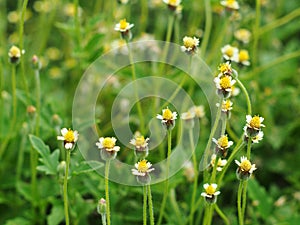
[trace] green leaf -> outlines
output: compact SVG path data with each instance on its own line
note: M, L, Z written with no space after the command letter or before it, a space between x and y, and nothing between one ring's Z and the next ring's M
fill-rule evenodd
M31 187L28 183L27 185L25 182L18 181L20 182L17 182L17 189L18 193L20 193L24 198L30 202L32 201L32 194Z
M84 173L88 173L96 170L102 167L103 165L103 163L96 161L83 161L79 163L73 170L72 174L75 175L76 175Z
M258 202L257 209L259 212L263 219L267 220L268 218L271 214L273 209L272 210L273 205L273 201L269 196L264 187L259 184L255 179L250 179L248 182L249 197L254 201L256 201Z
M51 210L51 212L49 216L47 218L47 224L50 225L57 225L61 223L63 221L64 217L64 209L62 205L54 205Z
M28 220L21 217L18 217L7 221L5 224L6 225L21 225L19 224L25 225L29 225L31 224L29 220L28 222Z
M51 154L49 147L46 145L44 143L41 139L33 135L29 135L29 138L33 148L40 154L41 158L39 159L42 164L44 165L39 165L37 168L37 169L46 173L47 174L51 174L53 175L57 173L57 167L59 163L59 150L57 149L53 152Z

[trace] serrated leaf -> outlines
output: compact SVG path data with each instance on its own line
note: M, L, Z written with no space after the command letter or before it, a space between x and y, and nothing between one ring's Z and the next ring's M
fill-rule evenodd
M51 210L51 212L49 216L47 218L47 224L50 225L57 225L61 223L63 221L64 217L64 209L62 205L54 205Z
M88 173L96 170L102 167L103 165L103 163L96 161L83 161L79 163L73 170L72 174L75 175L76 175L84 173Z
M46 145L44 143L41 139L33 135L29 135L29 138L33 148L40 154L41 158L39 160L44 164L38 166L37 169L46 173L47 174L51 174L53 175L57 173L57 167L59 163L59 150L57 149L53 152L51 154L49 147Z
M249 197L253 200L258 202L257 208L259 212L263 219L267 220L271 213L273 209L272 210L273 205L273 201L269 196L264 187L260 186L258 182L254 179L251 179L248 181L248 185Z

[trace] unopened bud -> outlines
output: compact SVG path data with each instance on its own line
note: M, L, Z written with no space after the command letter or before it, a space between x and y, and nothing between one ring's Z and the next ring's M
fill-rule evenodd
M41 64L40 60L39 59L36 55L33 55L32 60L32 65L33 69L38 70L40 70L42 65Z
M36 109L33 105L29 105L27 108L27 110L26 110L28 115L30 118L34 118L34 117L36 113Z
M105 215L106 213L106 200L103 198L101 198L98 202L97 208L97 212L101 215Z

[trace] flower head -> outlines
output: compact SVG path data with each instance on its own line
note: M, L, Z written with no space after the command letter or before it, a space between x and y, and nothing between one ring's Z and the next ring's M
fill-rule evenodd
M225 60L229 60L231 61L237 58L238 52L238 48L232 46L228 44L226 45L225 46L221 48L221 51L223 55L223 57Z
M192 54L196 53L197 49L197 48L199 45L199 39L195 37L191 37L185 36L183 39L183 46L181 46L181 49L182 51L187 53L188 54Z
M127 19L121 19L119 23L115 25L115 28L114 28L116 31L125 32L131 29L134 25L135 24L130 24L130 23L125 20Z
M228 140L228 139L227 135L223 135L217 140L214 138L212 139L215 144L217 145L216 148L216 153L220 155L220 156L224 156L225 157L227 153L228 148L230 148L233 144L233 142Z
M265 125L261 123L264 121L264 118L259 116L256 116L252 117L251 115L247 115L246 117L247 127L257 130L261 129L261 127L265 127Z
M177 113L175 112L173 112L169 109L167 108L162 110L162 115L159 114L158 113L156 118L161 120L161 122L163 125L167 130L172 129L173 129L175 125L175 121L177 118Z
M240 29L234 32L234 34L235 38L240 41L244 43L245 44L249 43L251 35L251 32L249 30L245 29Z
M259 130L257 134L256 132L256 135L250 136L252 143L258 143L262 140L264 135L263 131ZM248 143L249 138L248 131L247 133L248 128L246 125L244 128L245 133L244 134L244 139L245 143Z
M220 193L220 191L216 191L217 187L217 184L214 183L210 184L207 183L203 185L205 192L202 192L201 195L202 196L205 198L208 203L215 203L217 199L217 195L221 194Z
M183 120L183 124L186 128L190 129L188 128L192 128L194 127L194 123L195 113L190 111L186 111L188 112L185 112L181 114L181 119Z
M198 105L200 106L194 106L189 109L189 111L195 114L195 117L200 118L204 118L205 116L205 110L203 105Z
M135 168L137 169L133 169L131 170L133 175L137 176L138 183L139 182L143 184L146 184L150 182L151 178L149 173L156 169L150 167L152 167L152 164L145 159L144 159L135 164Z
M23 55L23 51L22 51L17 47L13 45L9 50L8 55L11 63L16 64L19 62L21 55L22 53Z
M77 142L79 134L78 133L76 130L74 131L70 129L64 128L60 130L62 131L61 132L62 136L57 136L57 140L61 140L64 141L64 145L65 149L70 150L72 150L74 147L76 142Z
M218 68L219 72L220 70L221 75L231 75L233 71L231 65L231 63L227 61L226 63L221 63Z
M247 157L242 156L241 159L241 161L235 160L235 163L239 166L236 173L237 173L238 180L239 179L244 180L249 179L249 178L253 172L253 171L257 169L255 165L256 164L251 164L251 163L247 158Z
M175 11L176 11L177 7L178 7L180 6L181 0L163 0L163 2L167 4L170 10Z
M237 1L235 0L226 0L219 2L228 9L233 10L237 10L239 9L239 5Z
M225 75L227 76L219 76L215 77L214 81L216 85L217 91L217 93L223 95L224 98L228 98L230 96L232 89L233 86L236 82L237 81L231 78L233 77Z
M134 152L137 157L144 158L148 156L148 144L149 138L146 138L145 140L144 136L143 136L138 133L138 134L135 135L134 138L130 140L130 144L132 144L135 148L135 152Z
M239 51L237 60L234 60L237 62L245 66L249 66L250 65L249 58L250 58L249 55L248 51L244 49L243 49Z
M227 161L228 160L224 159L223 160L220 158L219 157L217 164L217 171L222 171L222 168L226 165ZM212 169L215 165L215 164L217 156L218 155L214 154L211 156L211 162L210 162Z
M117 144L116 143L117 139L113 137L101 137L100 139L99 137L99 142L96 142L96 146L101 150L101 156L103 160L107 160L114 159L116 156L118 151L120 151L120 147L115 145Z
M232 107L233 103L228 99L224 100L223 101L221 107L222 112L225 112L226 113L230 111L231 109L232 111ZM215 104L217 105L215 106L220 107L220 104L218 103Z

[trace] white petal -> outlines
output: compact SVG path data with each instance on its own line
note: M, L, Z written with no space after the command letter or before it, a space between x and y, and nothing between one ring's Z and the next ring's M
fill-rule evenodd
M239 166L240 166L240 162L237 160L235 160L235 163Z
M156 118L162 120L163 120L163 116L159 114L157 114Z
M209 184L207 183L203 185L204 189L207 189L209 186Z
M72 149L73 145L73 143L66 143L65 146L66 149Z
M220 194L222 192L218 191L213 194L216 196Z
M211 185L215 190L217 188L217 184L213 183Z
M67 134L68 130L67 128L63 128L62 130L61 128L61 134L64 136Z
M252 118L252 116L250 115L246 115L246 122L249 123L250 123L250 122Z
M57 136L57 140L61 140L64 141L66 139L62 136Z

